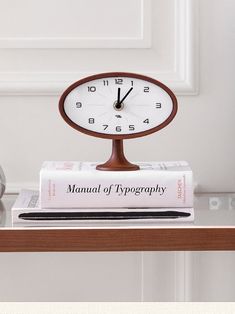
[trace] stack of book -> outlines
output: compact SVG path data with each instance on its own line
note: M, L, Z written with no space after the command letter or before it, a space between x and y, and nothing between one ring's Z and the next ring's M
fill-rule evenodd
M40 191L22 190L12 208L12 219L13 225L29 226L90 225L99 223L114 224L151 224L162 221L186 222L194 220L193 201L193 175L188 163L183 161L171 162L147 162L137 163L141 169L137 171L100 171L95 169L98 163L69 161L48 161L43 164L40 173Z

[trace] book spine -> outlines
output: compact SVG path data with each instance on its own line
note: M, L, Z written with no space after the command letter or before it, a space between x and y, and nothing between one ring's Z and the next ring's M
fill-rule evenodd
M50 171L42 171L40 174L40 204L42 208L84 208L95 207L99 208L116 207L171 207L193 207L193 180L191 171L174 171L166 173L156 172L141 175L137 179L127 174L122 177L112 174L93 175L81 172L81 173Z

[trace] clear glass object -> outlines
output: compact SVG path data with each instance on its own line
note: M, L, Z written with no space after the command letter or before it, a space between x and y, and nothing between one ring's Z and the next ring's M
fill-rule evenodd
M6 183L6 179L2 168L0 165L0 199L3 195L5 190Z

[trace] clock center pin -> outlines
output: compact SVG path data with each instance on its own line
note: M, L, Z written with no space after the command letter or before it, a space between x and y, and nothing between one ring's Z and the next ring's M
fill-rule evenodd
M118 101L115 101L113 105L114 109L118 111L121 111L124 107L124 103L122 102L123 103L118 103Z

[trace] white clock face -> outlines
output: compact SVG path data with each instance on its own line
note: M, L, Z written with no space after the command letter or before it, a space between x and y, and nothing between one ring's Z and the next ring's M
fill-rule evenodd
M134 137L143 132L151 133L158 128L162 128L164 124L168 124L174 117L176 109L172 97L167 90L155 83L140 78L124 76L116 76L98 77L98 78L80 83L67 93L63 100L63 109L66 119L72 122L72 126L82 128L82 132L86 130L97 133L104 137L113 136Z

